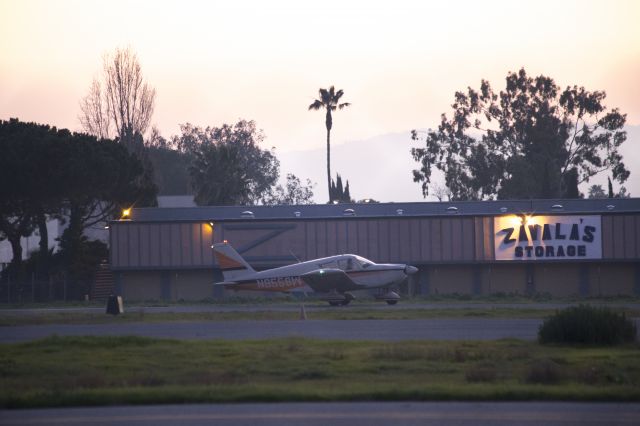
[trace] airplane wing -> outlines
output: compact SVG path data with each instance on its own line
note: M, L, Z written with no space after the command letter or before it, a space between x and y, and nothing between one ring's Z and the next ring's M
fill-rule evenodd
M304 274L299 277L316 292L329 292L334 290L340 292L355 290L361 287L357 284L343 271L339 269L318 269Z

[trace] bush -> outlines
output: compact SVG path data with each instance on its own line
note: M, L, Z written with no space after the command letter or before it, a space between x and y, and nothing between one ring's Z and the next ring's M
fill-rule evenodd
M631 320L627 319L624 313L619 314L607 308L598 308L587 305L581 305L565 309L546 319L540 327L538 334L539 343L574 343L596 345L615 345L634 341L636 337L636 326Z
M561 378L560 368L558 364L552 360L546 359L534 361L529 367L526 373L525 381L528 383L539 384L556 384Z

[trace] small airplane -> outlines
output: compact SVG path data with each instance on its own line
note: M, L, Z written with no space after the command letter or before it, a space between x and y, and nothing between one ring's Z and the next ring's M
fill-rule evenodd
M403 264L378 264L356 255L346 254L316 259L263 271L255 271L229 243L225 242L212 245L216 260L223 274L224 282L213 283L235 291L244 290L282 292L322 293L322 299L327 301L331 306L348 305L354 298L352 291L377 288L381 290L375 295L376 299L385 301L390 305L396 304L401 297L391 287L397 285L419 270L415 267Z

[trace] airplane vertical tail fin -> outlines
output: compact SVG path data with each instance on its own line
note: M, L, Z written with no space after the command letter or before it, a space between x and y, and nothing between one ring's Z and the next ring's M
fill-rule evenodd
M255 272L255 271L242 257L229 243L218 243L213 245L213 248L215 259L222 272L225 281L232 281L240 276Z

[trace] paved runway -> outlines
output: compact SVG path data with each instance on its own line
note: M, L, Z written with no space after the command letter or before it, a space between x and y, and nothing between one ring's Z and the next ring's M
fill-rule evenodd
M576 306L581 303L513 303L469 302L419 302L413 301L405 302L401 301L396 306L389 306L384 303L378 302L355 303L346 307L330 307L326 304L305 304L306 311L312 312L341 309L352 310L356 311L361 310L434 310L491 309L531 309L550 310L561 309L571 306ZM129 305L125 304L125 312L166 313L231 312L262 312L266 311L289 312L298 312L301 306L296 303L229 304L210 304L155 306L145 306ZM38 315L44 313L80 312L85 313L101 313L105 312L105 307L52 307L54 308L0 309L0 315ZM589 303L595 306L606 306L612 308L640 309L640 303L611 302L613 303Z
M511 402L356 402L352 403L295 403L261 404L218 404L107 407L22 410L0 411L0 425L39 425L76 424L96 426L101 425L209 425L213 424L226 426L253 425L277 426L284 425L304 425L313 426L328 425L349 426L366 425L379 426L392 424L411 425L569 425L632 425L640 423L640 404L617 403Z
M45 325L0 327L0 343L8 343L33 340L55 335L62 336L100 335L107 336L136 335L157 338L186 339L229 339L233 340L260 339L295 336L322 339L393 341L419 339L442 340L490 340L504 338L535 339L541 319L489 319L463 318L456 319L380 320L312 320L206 321L154 323L121 323L90 325Z

